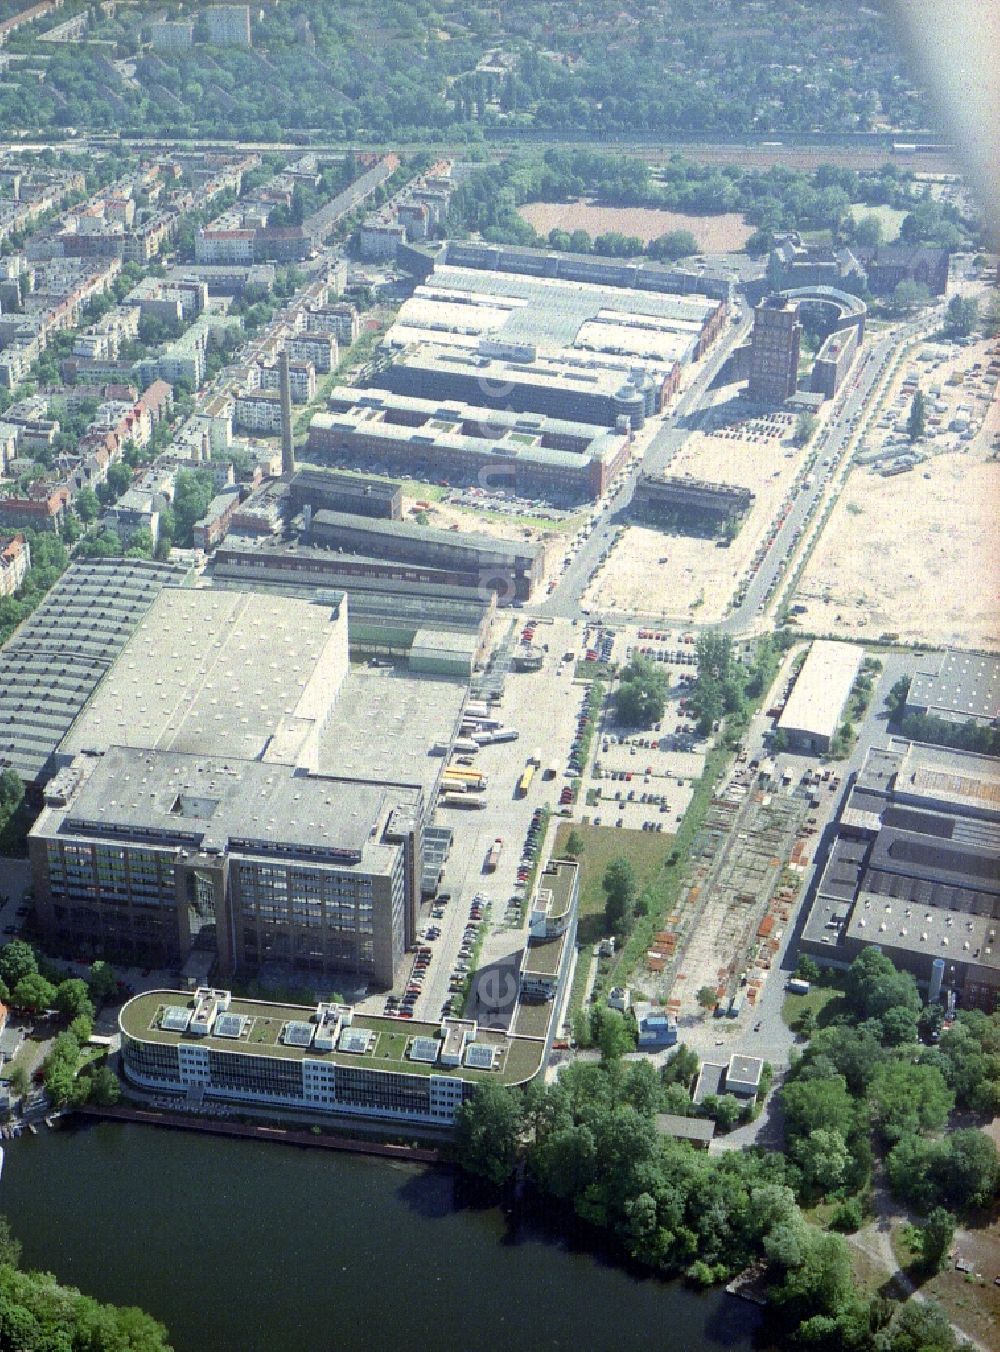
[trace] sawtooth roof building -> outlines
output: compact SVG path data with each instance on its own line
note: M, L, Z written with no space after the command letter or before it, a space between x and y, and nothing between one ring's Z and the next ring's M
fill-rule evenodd
M39 785L57 769L56 750L140 621L165 588L179 587L187 574L186 566L119 557L72 564L40 605L0 650L0 768L13 768L28 786Z

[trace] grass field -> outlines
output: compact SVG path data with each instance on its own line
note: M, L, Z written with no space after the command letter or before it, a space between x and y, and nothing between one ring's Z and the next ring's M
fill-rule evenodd
M870 206L863 203L852 203L849 208L850 214L854 221L871 216L878 218L882 226L882 237L884 243L894 242L898 238L900 225L907 213L902 210L885 205Z
M787 993L782 1005L782 1017L786 1025L794 1030L806 1010L812 1010L818 1028L825 1026L838 1014L845 1011L843 992L833 987L824 987L814 985L806 995Z
M602 878L609 862L619 856L627 856L635 872L638 894L657 878L673 843L673 837L664 834L562 822L557 831L553 853L557 857L561 857L570 832L574 830L583 838L584 847L579 856L581 873L580 898L579 942L585 947L593 943L605 933L604 918L605 896L602 885Z

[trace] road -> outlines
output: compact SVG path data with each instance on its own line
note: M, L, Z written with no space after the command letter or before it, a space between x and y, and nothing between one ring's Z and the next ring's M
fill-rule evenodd
M641 472L662 472L682 445L702 410L707 392L730 353L747 336L753 315L740 299L738 311L739 319L713 348L693 381L680 395L674 407L665 415L662 427L655 433L639 463L634 466L617 492L608 499L596 524L562 576L553 594L532 609L539 614L578 620L583 614L580 601L603 551L609 548L619 527L626 524L628 509Z
M849 380L835 399L832 418L817 436L812 456L819 464L811 485L800 491L742 602L720 625L723 630L737 636L751 632L758 618L778 594L782 574L794 558L798 541L807 532L807 524L815 511L819 520L827 498L831 501L840 493L849 472L854 449L875 414L874 399L881 385L889 376L896 357L921 333L927 331L941 316L940 306L906 325L888 332L867 349ZM822 473L824 461L830 462Z

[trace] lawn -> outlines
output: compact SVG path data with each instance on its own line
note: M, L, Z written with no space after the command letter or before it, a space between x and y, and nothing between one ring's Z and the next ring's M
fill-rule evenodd
M628 858L635 872L638 893L657 878L673 843L673 837L665 834L562 822L557 830L553 855L562 858L569 833L574 830L583 838L584 846L579 857L581 875L579 941L586 948L605 933L604 918L605 895L601 884L608 862L621 854Z
M789 1028L796 1028L799 1020L808 1009L812 1011L818 1027L826 1026L837 1014L845 1012L843 993L836 988L813 985L808 994L802 995L787 992L782 1005L782 1018Z

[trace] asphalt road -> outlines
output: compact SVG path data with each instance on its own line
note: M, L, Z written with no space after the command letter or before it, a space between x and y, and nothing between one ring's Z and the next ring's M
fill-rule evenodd
M777 592L782 574L793 556L800 532L804 533L813 510L819 510L822 498L840 492L840 476L846 476L856 439L862 435L874 413L873 398L896 353L901 352L932 320L926 312L919 320L886 334L865 352L851 377L836 398L833 416L818 436L814 448L815 459L818 463L811 486L800 491L741 604L719 627L733 635L749 632ZM822 460L830 460L828 470L822 468Z
M747 335L752 315L740 300L740 320L711 351L697 377L680 396L647 448L642 459L630 472L624 483L607 502L596 524L562 576L552 596L532 608L537 614L557 616L575 620L582 617L581 598L604 550L609 548L619 527L627 523L627 513L641 472L662 472L684 442L704 405L706 395L714 379L735 346Z

